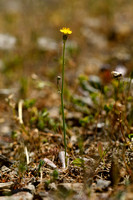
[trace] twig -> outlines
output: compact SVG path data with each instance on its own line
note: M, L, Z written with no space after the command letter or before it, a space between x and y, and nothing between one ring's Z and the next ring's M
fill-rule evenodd
M22 117L23 119L22 114L22 110L23 104L23 100L20 100L18 104L18 117L20 124L23 124L23 120Z
M29 159L29 155L26 145L25 147L24 150L25 148L25 153L26 157L27 165L30 163Z

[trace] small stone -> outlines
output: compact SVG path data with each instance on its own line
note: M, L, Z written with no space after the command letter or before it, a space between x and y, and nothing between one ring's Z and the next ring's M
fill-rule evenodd
M3 189L8 189L12 186L13 186L14 183L12 182L7 182L5 183L0 183L0 190Z
M7 173L11 171L11 169L10 169L4 165L5 166L2 166L1 170L3 173Z
M33 195L35 192L35 186L34 185L30 183L31 184L27 184L29 185L25 187L30 190Z
M41 37L37 39L39 40L37 41L38 43L38 47L43 50L48 51L56 51L57 49L57 42L56 44L55 40L51 39L52 38Z
M61 183L58 185L58 189L61 189L59 190L63 189L68 190L66 191L72 190L76 192L78 192L82 190L83 188L83 184L81 183Z
M44 158L44 162L48 165L54 169L58 168L57 167L52 161L47 158Z
M50 189L56 191L57 189L56 185L53 181L53 183L50 183L49 186Z
M111 181L104 180L100 179L97 180L96 188L102 190L102 189L106 189L111 183Z
M0 49L5 50L12 50L15 46L16 42L16 38L8 34L0 34Z
M6 196L0 197L0 200L32 200L33 199L33 195L31 193L27 192L19 192L11 196Z

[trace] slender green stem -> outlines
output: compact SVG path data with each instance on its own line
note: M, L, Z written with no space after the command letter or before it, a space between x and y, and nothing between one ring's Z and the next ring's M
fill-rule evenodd
M130 77L129 85L128 88L128 92L127 96L128 98L130 94L130 90L132 81L132 77Z
M64 93L64 73L65 59L65 46L66 40L63 40L63 56L62 60L63 58L62 63L62 81L61 96L61 103L62 115L63 127L64 139L65 153L65 159L66 157L66 150L67 146L66 141L66 127L65 122L64 107L64 103L63 99Z

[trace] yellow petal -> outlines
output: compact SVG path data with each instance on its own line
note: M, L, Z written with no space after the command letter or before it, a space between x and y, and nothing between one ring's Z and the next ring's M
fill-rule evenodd
M71 32L70 28L62 27L64 28L60 29L60 33L61 32L65 35L67 35L72 34L72 30Z

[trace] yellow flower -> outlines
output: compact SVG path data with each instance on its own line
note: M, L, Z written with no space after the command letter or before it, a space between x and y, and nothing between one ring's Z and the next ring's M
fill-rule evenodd
M60 29L60 33L61 31L64 35L68 35L72 34L72 30L71 32L70 28L62 27L64 28Z

